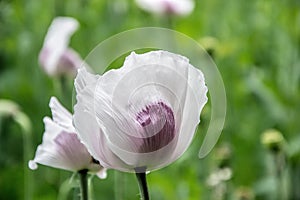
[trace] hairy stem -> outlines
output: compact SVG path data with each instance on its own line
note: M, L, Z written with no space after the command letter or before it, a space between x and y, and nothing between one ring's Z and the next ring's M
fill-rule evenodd
M80 181L80 186L81 196L81 200L88 200L88 183L87 179L88 173L87 175L88 170L84 169L82 170L81 170L77 173L79 173Z
M146 177L146 173L144 172L138 173L140 172L136 172L136 175L138 182L141 198L141 200L150 200L149 195L147 183Z

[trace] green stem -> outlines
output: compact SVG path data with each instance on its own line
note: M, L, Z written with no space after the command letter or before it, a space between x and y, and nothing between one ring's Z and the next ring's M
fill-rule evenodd
M93 191L94 191L92 182L93 180L92 181L93 177L94 176L90 176L88 179L88 195L90 200L93 200L94 198Z
M54 80L53 78L53 86L55 94L55 96L56 96L60 99L62 103L69 103L70 98L70 93L68 85L68 81L66 77L62 76L58 77L57 76Z
M88 170L86 169L82 169L84 170L81 170L78 172L80 177L80 184L81 196L81 200L88 200L88 182L87 178L88 174L87 175Z
M290 178L291 176L291 186L290 199L300 199L300 193L298 187L299 187L300 179L300 170L299 163L293 160L291 163Z
M61 1L57 0L54 2L55 10L55 15L58 16L63 16L65 12L65 8L64 1Z
M29 118L25 113L18 111L19 112L15 113L14 118L15 122L18 123L22 130L23 136L23 149L24 169L24 199L32 199L33 186L32 185L32 173L28 170L27 163L30 158L29 156L32 154L31 147L32 136L31 138L32 125L31 122Z
M136 175L138 182L141 198L141 200L150 200L149 195L148 189L147 185L146 174L145 172L139 173L140 172L136 172Z
M274 154L274 160L276 173L277 185L277 197L279 200L281 199L285 199L284 195L284 191L283 178L283 172L285 165L285 157L283 153L281 152L276 152L278 153Z
M114 173L115 181L114 179L115 195L115 200L120 200L124 199L124 194L126 182L125 184L125 178L123 172L115 171Z

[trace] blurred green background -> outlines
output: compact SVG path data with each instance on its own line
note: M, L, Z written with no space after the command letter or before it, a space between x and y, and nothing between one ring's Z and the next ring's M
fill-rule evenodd
M33 158L35 149L41 142L44 129L42 119L46 115L50 116L49 99L54 94L71 112L72 102L72 77L64 77L63 81L67 88L62 92L58 83L62 78L53 78L46 75L38 64L38 55L43 43L44 37L51 22L57 16L72 16L80 22L80 28L71 39L70 46L80 53L83 58L100 42L117 33L137 27L152 26L171 28L190 36L204 46L212 56L222 75L226 90L228 110L225 127L216 147L205 159L198 159L198 152L206 129L209 123L210 110L208 105L203 112L201 124L191 146L182 158L166 168L150 173L148 177L151 196L153 200L172 199L176 200L223 199L300 199L299 189L300 183L300 81L300 2L296 0L253 0L249 1L231 0L197 0L195 10L189 15L184 17L174 16L159 16L148 13L139 9L134 1L114 0L109 1L93 0L42 0L0 0L0 99L9 99L19 105L18 109L2 102L0 112L0 199L37 199L42 200L59 199L78 199L76 188L69 191L67 182L73 173L42 166L31 172L27 166L27 161ZM138 189L134 175L109 170L107 180L92 178L94 199L138 199ZM267 132L262 143L262 133L271 128L277 130ZM26 122L26 116L31 120Z

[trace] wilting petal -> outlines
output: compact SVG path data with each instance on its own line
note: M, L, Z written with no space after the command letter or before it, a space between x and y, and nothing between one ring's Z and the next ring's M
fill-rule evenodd
M32 161L29 161L29 166L32 170L37 168L36 162L37 163L57 168L73 171L78 171L83 169L87 169L93 172L99 172L99 170L103 170L103 167L95 162L93 158L90 154L86 148L80 141L74 127L72 125L72 116L58 101L55 97L52 97L49 104L53 115L53 120L48 117L44 117L45 130L42 144L38 146L35 157Z
M192 0L136 0L137 5L142 9L146 11L151 12L157 14L170 14L183 15L187 15L191 13L194 8L194 1Z
M109 71L99 78L87 78L93 76L85 71L79 71L77 79L85 84L85 88L77 87L77 101L75 115L75 125L82 140L90 151L92 155L106 166L124 171L133 171L139 169L153 170L165 166L178 158L188 147L192 139L199 121L201 111L207 100L206 94L207 90L202 72L193 67L185 57L163 51L156 51L138 55L133 53L126 58L123 66L119 69ZM83 112L89 112L89 117L85 116L86 121L79 119L84 116ZM93 122L93 130L88 131L89 126ZM97 130L97 138L92 131ZM105 157L105 152L111 155ZM114 161L110 162L111 157Z
M77 29L79 25L78 21L76 19L69 17L58 17L53 20L50 26L46 35L42 49L39 55L39 61L46 73L52 76L61 73L71 70L71 73L73 73L81 62L82 62L80 56L76 52L71 49L68 49L70 39L73 34Z

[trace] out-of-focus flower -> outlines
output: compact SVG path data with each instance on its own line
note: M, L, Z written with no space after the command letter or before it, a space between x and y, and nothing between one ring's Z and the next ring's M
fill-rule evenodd
M232 155L231 149L229 145L225 143L219 146L219 147L215 149L214 154L214 158L219 168L222 168L230 166L230 163Z
M66 73L74 75L76 74L77 70L83 62L79 54L72 49L68 47L70 39L73 34L78 28L79 24L77 20L73 18L69 17L56 17L52 22L49 28L45 38L44 43L39 55L39 62L42 67L46 73L50 76L60 75L61 74Z
M202 72L191 65L188 59L182 56L164 51L154 51L143 54L131 53L126 59L121 69L107 71L103 76L90 74L84 69L80 69L75 81L77 103L74 108L74 125L82 142L86 145L92 155L105 167L123 171L138 172L151 171L165 166L171 163L181 156L188 147L194 135L196 127L200 121L200 114L202 109L207 101L207 90Z
M48 117L44 117L45 131L43 136L43 140L42 144L38 146L34 160L29 161L29 169L37 169L37 163L45 165L56 168L72 171L78 171L86 169L92 172L96 172L100 178L106 178L106 171L89 153L84 145L80 141L72 124L72 116L58 101L55 97L52 97L49 105L51 109L53 117L53 120Z
M221 168L211 174L210 175L207 180L207 184L212 187L213 187L223 182L230 180L232 177L232 172L231 168L227 167L223 168Z
M276 153L277 152L283 149L284 143L285 141L282 135L282 133L277 130L273 129L268 129L262 133L261 140L262 144L267 148Z
M149 12L156 14L171 14L180 15L184 16L190 14L193 10L195 5L193 0L136 0L137 5L142 9Z
M252 189L247 187L242 186L240 187L237 189L236 188L235 194L235 196L234 194L236 200L251 200L255 199L255 197L254 193Z

